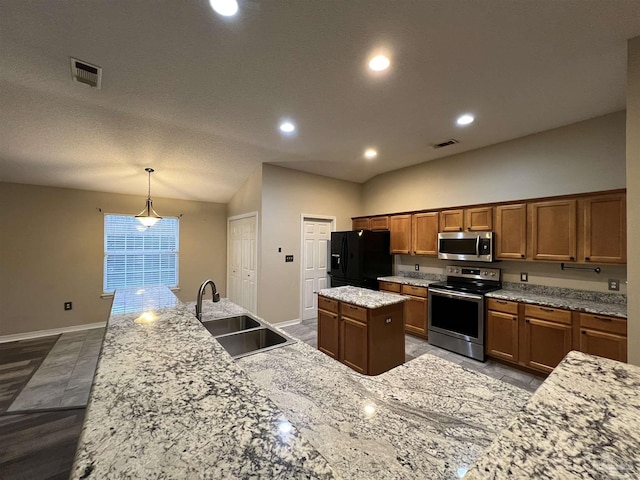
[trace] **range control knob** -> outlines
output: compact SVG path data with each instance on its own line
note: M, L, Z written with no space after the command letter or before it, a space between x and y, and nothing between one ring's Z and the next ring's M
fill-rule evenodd
M488 275L488 273L489 272L485 271L483 273L484 276Z
M490 275L491 276L496 276L496 273L495 272L491 272Z

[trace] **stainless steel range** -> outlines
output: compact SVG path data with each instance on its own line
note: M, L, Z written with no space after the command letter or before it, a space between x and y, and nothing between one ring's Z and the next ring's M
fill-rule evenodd
M431 284L428 290L428 337L429 343L455 352L480 361L485 361L485 294L501 288L501 270L494 268L459 266L447 266L447 282Z

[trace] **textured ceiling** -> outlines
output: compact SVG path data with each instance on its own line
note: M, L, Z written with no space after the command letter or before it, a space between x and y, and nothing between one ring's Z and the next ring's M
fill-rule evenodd
M361 183L380 173L579 121L625 108L626 40L640 34L640 1L610 0L491 0L393 1L371 0L240 0L240 15L230 20L217 16L205 0L165 1L95 0L86 2L3 0L0 23L0 181L145 195L147 165L156 169L152 182L152 196L227 202L257 166L265 162ZM69 56L103 67L101 91L71 81ZM389 52L393 67L383 75L371 75L366 68L367 58L378 48ZM299 127L296 136L285 138L276 130L280 118L292 117ZM477 122L463 129L454 125L456 116L473 111ZM442 150L433 150L431 144L452 137L462 143ZM371 162L361 157L365 146L377 146L379 157Z

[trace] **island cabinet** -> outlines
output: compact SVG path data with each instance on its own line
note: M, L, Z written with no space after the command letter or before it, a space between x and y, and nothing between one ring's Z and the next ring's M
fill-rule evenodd
M403 303L397 303L376 308L368 308L324 297L318 295L318 349L360 373L368 375L377 375L404 363L405 356L404 345L403 312Z
M570 311L566 310L526 304L524 308L524 344L522 361L525 366L549 373L553 370L572 348L572 316Z
M518 310L519 306L517 302L503 300L490 298L487 302L486 335L486 353L491 356L512 362L519 362L519 321Z
M495 240L496 259L512 260L510 259L522 260L526 259L527 231L527 207L525 203L518 204L500 205L496 206Z
M476 231L491 231L493 228L493 207L483 207L445 210L440 212L440 232Z
M597 315L585 313L578 313L579 331L579 345L580 351L591 354L616 360L623 362L627 362L627 321L623 319L601 315Z
M428 292L427 287L407 285L393 282L383 281L379 281L379 290L385 292L398 294L402 294L407 300L404 304L404 327L406 333L421 337L426 339L428 328L428 316L427 302Z
M576 227L577 200L573 199L540 202L533 202L528 205L529 237L530 258L534 260L561 261L576 261L577 254Z

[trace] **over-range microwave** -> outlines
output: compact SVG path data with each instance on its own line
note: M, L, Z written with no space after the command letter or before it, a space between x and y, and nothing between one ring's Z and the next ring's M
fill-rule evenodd
M493 248L494 250L493 232L447 232L438 234L438 259L489 262L494 262Z

